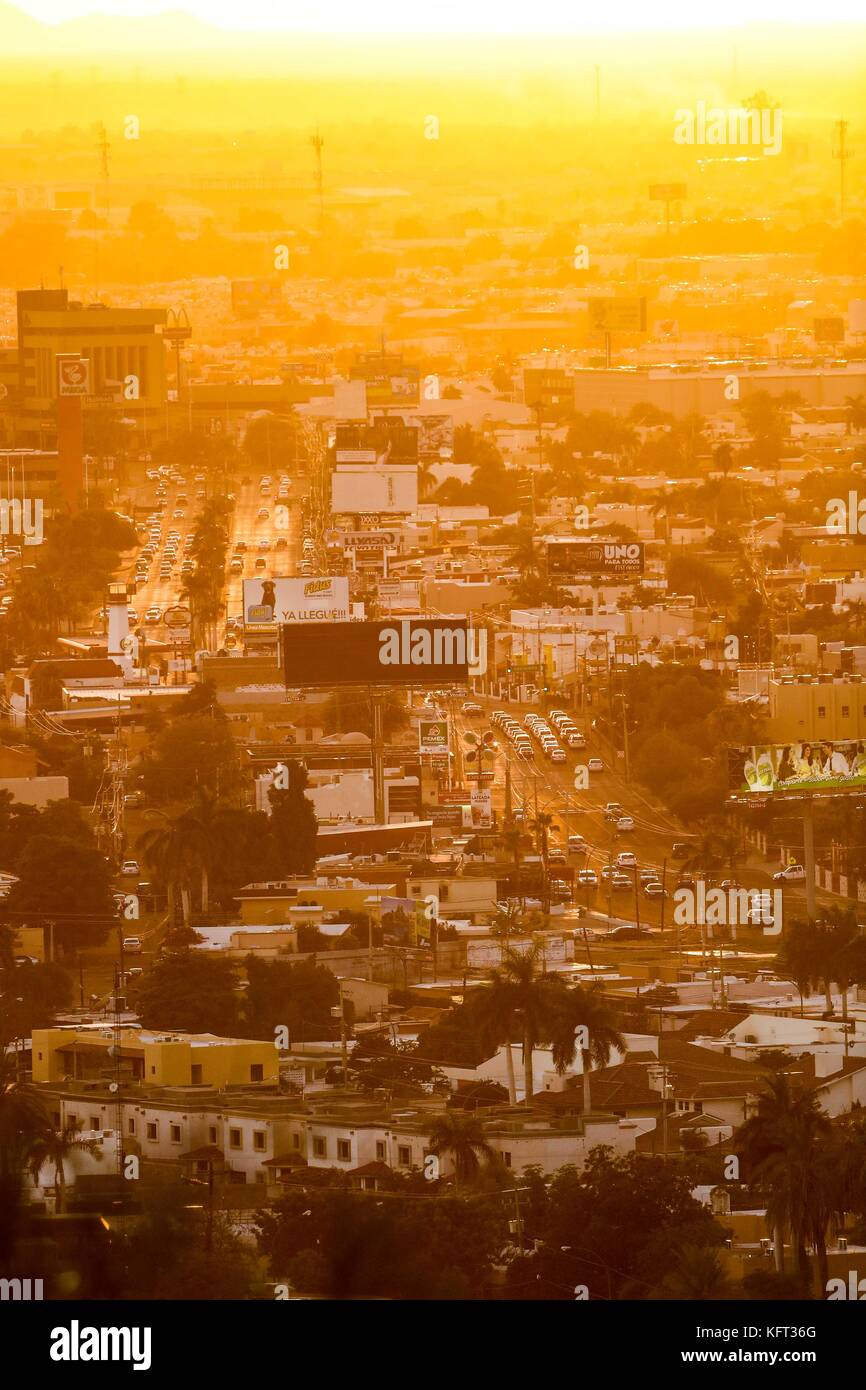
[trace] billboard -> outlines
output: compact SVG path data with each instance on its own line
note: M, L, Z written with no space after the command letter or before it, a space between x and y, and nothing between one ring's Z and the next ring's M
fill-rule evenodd
M593 329L606 332L643 332L647 329L646 297L627 298L622 297L595 298L589 301L589 310L590 324Z
M611 578L629 578L641 576L644 571L645 549L643 542L626 543L609 541L580 540L568 538L551 538L547 544L547 563L549 576L587 575Z
M339 464L331 476L331 511L335 514L409 514L417 511L418 499L417 467L413 465L369 466L362 464Z
M454 445L454 418L448 415L419 415L416 418L419 433L418 444L419 457L438 460L452 458Z
M464 808L463 824L465 828L480 829L491 828L493 824L492 793L489 789L473 789L470 793L470 801L469 806Z
M232 311L236 317L243 319L252 319L279 316L284 312L284 302L282 284L278 279L249 279L231 281L231 297Z
M866 789L866 742L861 740L801 742L781 745L760 745L728 749L728 782L731 795L746 797L804 793L817 794L837 794Z
M687 194L687 186L683 183L673 182L675 183L658 183L649 185L649 199L656 201L672 202L685 200Z
M486 632L471 630L466 618L412 619L405 618L370 622L284 623L280 629L284 681L290 687L328 687L339 685L438 687L451 683L466 684L470 675L481 674L486 667Z
M311 578L295 577L274 578L260 577L245 579L243 585L244 624L248 627L273 626L279 624L318 623L324 621L347 621L350 615L348 578L341 576Z
M837 344L843 342L845 337L845 326L844 319L840 316L817 317L813 321L813 337L817 343Z
M395 609L400 609L411 612L417 612L420 606L420 583L416 580L390 579L381 579L377 585L377 600L380 605L389 612Z
M421 754L438 755L447 755L449 750L449 728L447 720L439 720L433 721L419 720L419 750Z

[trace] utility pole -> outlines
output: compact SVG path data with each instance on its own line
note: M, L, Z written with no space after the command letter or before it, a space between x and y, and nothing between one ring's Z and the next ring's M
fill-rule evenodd
M383 692L378 689L371 689L373 735L372 744L372 758L374 805L374 822L378 825L384 825L386 820L385 805L384 754L383 719Z
M849 122L841 118L833 124L836 135L836 147L833 151L833 157L839 161L840 171L840 218L844 219L846 208L846 165L853 153L847 146L847 134Z
M315 134L310 137L310 143L314 150L316 161L316 184L319 207L319 229L321 234L324 228L323 170L322 159L322 152L324 141L317 127Z
M804 861L807 914L810 920L814 920L816 916L815 857L814 848L814 825L812 796L807 796L803 802L803 833Z

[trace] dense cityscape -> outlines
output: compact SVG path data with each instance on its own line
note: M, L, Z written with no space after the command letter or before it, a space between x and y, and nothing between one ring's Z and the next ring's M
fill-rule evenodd
M494 37L476 78L464 38L384 38L368 44L208 24L204 10L135 16L1 4L3 176L0 180L0 1241L0 1291L4 1302L382 1300L685 1303L816 1303L866 1298L866 41L863 26L596 34L590 40Z

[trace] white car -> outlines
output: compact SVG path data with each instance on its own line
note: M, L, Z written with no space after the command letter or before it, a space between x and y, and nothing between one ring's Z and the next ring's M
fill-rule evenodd
M629 816L622 816L617 819L616 826L617 831L622 832L630 832L635 830L635 823L633 818Z
M598 876L595 870L588 869L583 869L578 872L577 879L578 885L585 886L597 887L598 883Z
M591 772L604 772L604 764L602 759L598 757L590 757L587 763L588 770Z
M123 876L137 876L140 872L140 867L139 862L133 859L123 861L119 872Z
M637 862L635 854L630 851L623 851L617 855L616 864L617 868L632 868L636 866Z
M142 952L142 942L140 937L134 936L123 938L122 947L123 952L129 954L136 954Z
M773 881L783 881L790 882L805 881L806 877L806 872L804 866L797 864L790 864L773 874Z

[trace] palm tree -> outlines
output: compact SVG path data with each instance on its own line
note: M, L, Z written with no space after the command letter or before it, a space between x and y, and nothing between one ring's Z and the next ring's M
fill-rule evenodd
M729 1300L733 1295L733 1286L724 1269L718 1247L685 1245L678 1251L676 1267L666 1274L658 1288L649 1295L651 1300L701 1301Z
M518 1021L518 1004L513 985L498 972L494 972L489 987L481 990L473 1000L473 1008L482 1045L505 1048L509 1105L517 1105L512 1038Z
M448 1154L453 1159L455 1174L455 1189L474 1179L478 1172L482 1161L489 1163L496 1157L495 1151L486 1139L482 1122L473 1114L447 1111L433 1121L429 1140L430 1151L438 1156Z
M593 991L578 986L566 992L555 1014L552 1031L552 1053L555 1069L560 1074L564 1074L573 1063L579 1050L582 1062L584 1116L591 1110L590 1070L592 1066L599 1068L607 1066L613 1049L624 1053L626 1046L623 1036L614 1026L611 1014Z
M0 1050L0 1210L4 1214L0 1224L0 1258L5 1259L11 1252L16 1234L17 1221L22 1205L22 1180L33 1148L45 1133L50 1120L40 1097L15 1077L15 1063L4 1038Z
M846 426L847 432L859 432L866 429L866 397L859 393L857 396L845 396L846 416Z
M67 1125L64 1130L56 1130L48 1122L43 1132L32 1144L29 1155L30 1171L35 1183L44 1164L53 1164L55 1176L55 1214L60 1214L64 1211L66 1190L65 1161L74 1150L84 1151L101 1159L101 1151L97 1140L81 1137L74 1126Z
M531 1106L534 1088L532 1063L535 1048L550 1038L558 1004L566 987L559 977L540 972L538 968L539 954L537 947L533 947L529 952L519 954L512 950L505 952L501 966L493 974L494 983L509 986L509 997L516 1017L521 1025L523 1040L524 1088L524 1104Z
M173 819L158 811L163 824L151 827L142 834L137 843L137 847L150 871L159 882L165 885L169 901L169 918L171 929L177 925L177 894L180 896L183 923L188 926L190 917L190 899L189 884L193 873L201 871L202 845L198 829L186 812Z
M499 838L500 846L512 856L514 871L514 888L516 896L520 896L520 884L522 856L521 852L524 844L524 834L517 826L512 825L503 830Z
M789 1230L799 1272L805 1285L811 1280L807 1245L815 1245L822 1287L826 1287L827 1271L826 1238L831 1219L841 1214L842 1197L833 1145L829 1143L833 1127L813 1094L803 1089L795 1092L786 1073L781 1072L767 1078L765 1091L759 1099L757 1112L734 1133L734 1146L748 1165L750 1181L763 1191L774 1238L776 1271L784 1273L784 1232Z

